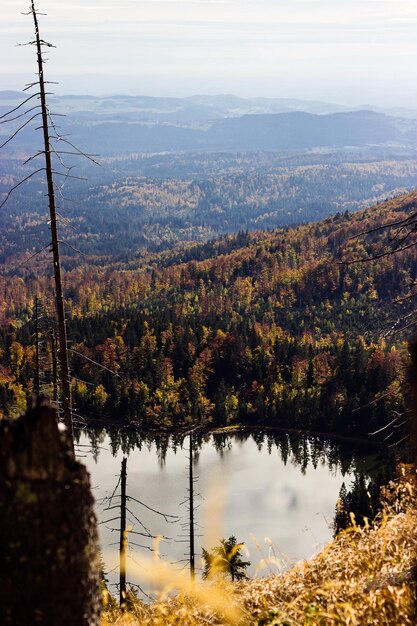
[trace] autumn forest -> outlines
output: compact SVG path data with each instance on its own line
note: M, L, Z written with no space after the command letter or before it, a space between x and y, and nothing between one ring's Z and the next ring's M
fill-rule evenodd
M416 194L410 194L355 213L343 212L320 222L266 232L244 232L201 243L183 243L128 263L109 261L107 266L81 264L65 274L74 407L82 420L110 423L132 423L144 429L182 429L194 424L204 428L237 424L272 426L368 437L386 424L387 415L404 410L403 383L407 347L401 331L410 308L409 295L417 275L414 249L384 255L392 246L394 227L380 228L404 220L417 206ZM45 261L38 260L36 274L23 266L20 277L4 272L0 279L2 297L0 408L4 415L22 412L36 379L35 296L43 294L38 303L41 374L43 387L53 393L53 322L52 287ZM389 331L394 324L397 330L394 336Z

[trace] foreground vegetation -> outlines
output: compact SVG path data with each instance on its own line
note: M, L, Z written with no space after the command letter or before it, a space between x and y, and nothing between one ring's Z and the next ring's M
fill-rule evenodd
M171 581L171 590L180 588L180 593L150 605L131 599L126 612L122 613L115 603L110 602L103 617L103 626L118 624L122 626L146 625L161 626L168 624L187 626L206 624L241 624L269 626L338 626L342 625L361 626L413 626L416 622L417 516L417 506L415 472L404 468L401 481L392 482L384 491L384 509L373 527L359 528L353 519L353 526L341 534L325 549L311 561L299 563L284 575L230 584L207 585L202 583L191 585L185 577ZM169 572L164 571L166 591L170 591Z

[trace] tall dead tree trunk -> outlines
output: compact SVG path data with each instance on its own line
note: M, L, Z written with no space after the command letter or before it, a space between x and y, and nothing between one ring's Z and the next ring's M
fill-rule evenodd
M189 439L189 512L190 520L189 518L190 526L189 530L190 534L190 571L191 579L194 580L195 578L195 541L194 518L194 487L193 464L193 436L190 432Z
M412 461L417 467L417 336L415 336L413 340L409 342L409 353L410 357L408 371L408 399L409 411L408 415L409 421L410 449Z
M126 494L127 472L127 458L123 458L121 466L121 493L120 516L120 534L119 551L120 561L119 584L120 605L123 609L126 605L126 554L127 544L126 521Z
M58 395L58 370L56 348L56 340L55 331L56 330L52 329L51 338L51 348L52 370L53 396L53 400L56 405L58 405L59 398Z
M58 235L57 219L51 150L49 131L48 115L43 64L42 47L46 43L40 38L37 14L33 0L31 0L31 10L34 22L39 82L39 89L44 146L45 166L50 216L50 220L55 286L55 296L58 325L59 355L60 359L63 411L64 421L67 427L69 440L73 443L71 401L71 392L69 376L69 368L67 344L67 338L65 318Z
M35 390L36 394L38 397L40 394L40 348L39 325L39 305L38 298L36 295L35 300L35 346L36 354L35 352L36 360Z
M0 625L27 626L35 624L46 626L94 626L100 623L100 590L98 541L93 499L90 488L89 476L85 467L74 459L66 438L61 434L56 411L42 395L24 415L15 420L4 419L0 424Z

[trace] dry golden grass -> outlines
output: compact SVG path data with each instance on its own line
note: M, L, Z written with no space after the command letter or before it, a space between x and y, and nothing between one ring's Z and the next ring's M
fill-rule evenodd
M180 626L241 624L288 626L342 625L357 626L413 626L417 625L415 570L417 559L417 500L410 483L404 478L398 485L386 490L387 500L384 513L373 528L361 529L355 525L340 536L311 561L299 563L284 575L262 578L236 584L209 585L201 582L191 585L188 578L176 579L170 588L182 590L176 597L163 599L149 606L136 601L124 615L118 608L108 609L103 618L103 626L117 625L122 626L153 626L176 625ZM157 575L159 584L163 575L165 590L169 591L169 571L164 567Z

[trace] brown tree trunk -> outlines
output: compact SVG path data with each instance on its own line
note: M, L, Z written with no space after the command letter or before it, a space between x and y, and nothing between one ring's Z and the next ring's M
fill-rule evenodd
M85 467L75 460L64 434L59 431L56 409L52 408L46 398L41 396L36 405L16 420L0 420L0 624L18 626L41 624L45 626L93 626L99 624L101 603L98 542L93 498L91 494L89 476Z

